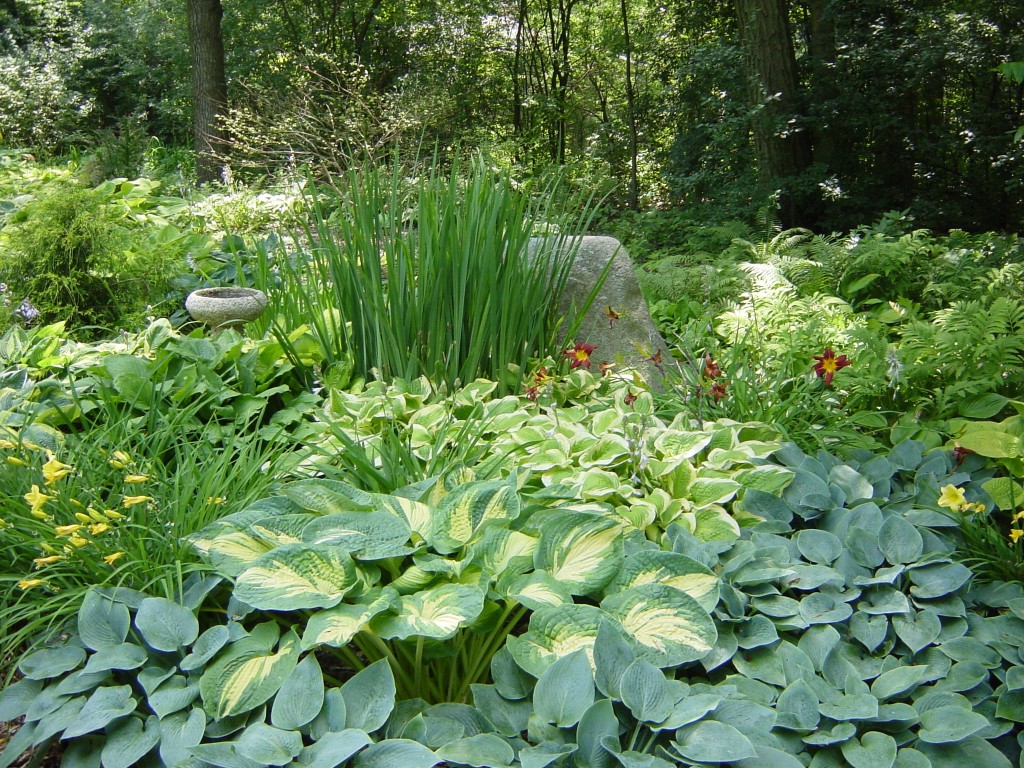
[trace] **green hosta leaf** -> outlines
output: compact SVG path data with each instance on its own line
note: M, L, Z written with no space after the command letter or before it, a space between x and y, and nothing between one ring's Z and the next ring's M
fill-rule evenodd
M290 482L283 487L281 494L302 509L322 515L353 511L367 511L375 507L373 496L343 482L319 479Z
M830 592L821 591L811 593L800 602L800 617L809 624L834 624L846 620L852 613L852 608L843 600L841 595Z
M238 753L235 742L216 742L197 745L191 748L192 761L188 762L182 765L191 767L200 764L214 766L218 768L266 768L265 764L257 762Z
M137 669L147 662L149 658L146 650L142 647L133 643L124 643L118 646L107 646L93 654L89 659L84 669L87 673L95 673L107 670L128 670Z
M961 447L985 457L998 459L1011 458L1018 458L1022 456L1020 438L1003 430L978 428L969 430L958 437L957 441Z
M534 691L534 709L539 717L562 728L567 728L576 724L588 708L594 703L595 695L592 674L587 656L581 649L554 661L541 675Z
M320 711L323 705L325 696L325 687L322 673L315 656L310 654L295 666L275 696L271 712L271 723L278 728L289 730L296 730L312 721Z
M600 590L615 576L622 564L623 551L621 526L611 518L581 513L552 513L545 516L540 525L540 538L534 559L535 568L548 572L574 595L586 595Z
M413 636L418 636L442 639L450 637L461 627L473 622L481 613L484 603L484 593L476 587L458 584L445 584L410 595L399 597L393 610L397 611L397 616L389 613L376 616L372 622L373 631L384 639L403 639Z
M357 755L353 764L353 768L429 768L441 762L441 758L428 748L417 742L404 739L389 739L371 745Z
M302 750L302 736L296 731L283 730L258 721L244 730L235 744L238 754L265 766L282 766L290 763Z
M749 758L735 762L735 768L803 768L803 763L792 755L781 750L755 743L754 748L757 755L753 758Z
M916 653L935 642L942 630L942 623L938 616L932 611L927 610L914 613L902 614L892 616L891 621L894 632L912 652Z
M987 741L977 736L972 736L959 743L934 744L922 742L917 744L916 748L927 757L936 768L970 766L970 768L1012 768L1009 759Z
M986 393L969 397L960 404L959 411L960 415L967 419L976 420L985 420L995 416L1010 402L1009 398L995 393Z
M302 639L302 647L307 650L323 644L338 647L343 647L378 614L390 606L390 597L395 594L387 589L384 595L368 603L342 604L315 613L307 620Z
M742 733L732 726L712 720L708 720L680 729L676 734L676 743L672 746L681 756L689 760L700 762L729 762L757 757L752 743Z
M413 551L408 545L411 532L405 519L389 512L377 511L373 512L358 512L336 513L318 518L306 525L302 532L302 538L306 543L336 546L360 560L374 560L407 555Z
M536 570L523 574L510 572L502 576L496 587L499 593L533 610L572 604L572 596L565 586L551 575L542 570Z
M70 646L60 648L44 649L30 654L22 659L18 668L24 677L35 680L44 680L62 676L79 666L86 658L86 651L80 647Z
M652 664L643 660L636 660L624 671L619 682L622 701L638 721L652 723L660 723L670 715L675 705L675 695L663 672Z
M50 739L54 736L77 724L79 716L87 701L85 695L73 698L62 698L58 707L39 720L37 727L33 734L33 744L38 745Z
M191 651L182 661L179 666L182 671L186 672L200 669L221 650L228 641L231 632L223 625L215 625L203 632L197 639L193 645Z
M99 687L89 698L78 714L74 722L64 732L63 738L68 739L83 735L103 728L115 720L130 714L136 710L137 702L132 696L131 686Z
M871 499L875 493L872 485L864 476L848 465L840 464L831 469L829 473L829 479L831 483L841 489L845 495L846 506L854 506L853 502Z
M533 676L538 678L553 661L580 649L591 653L597 636L600 623L607 615L597 607L586 605L571 605L557 608L537 610L531 617L528 631L520 636L510 636L507 640L507 648L518 665Z
M926 666L910 666L898 667L882 674L871 683L871 693L880 700L889 699L912 690L928 676L930 669Z
M998 698L995 712L995 716L1002 719L1019 723L1024 722L1024 690L1017 688L1004 691ZM1010 672L1021 668L1015 666Z
M775 626L766 616L753 615L746 621L739 625L739 630L735 635L738 648L748 650L771 644L778 640L779 636Z
M347 553L335 547L298 544L280 546L256 559L238 575L233 594L236 599L261 610L294 610L314 608L327 608L337 604L358 582L353 561Z
M144 640L153 648L160 651L171 652L194 642L200 633L198 621L192 611L164 598L152 597L144 599L135 617L135 624Z
M533 689L534 683L533 678L524 672L515 662L507 648L503 647L492 657L490 666L491 676L495 688L500 695L506 699L515 700L525 699Z
M862 694L847 694L833 701L822 702L819 706L819 711L824 716L840 722L851 720L871 720L878 716L879 707L878 700L872 695L868 693Z
M396 685L392 671L386 660L381 659L358 672L342 685L341 690L347 715L345 727L358 729L368 733L375 731L384 725L395 706Z
M24 716L32 703L40 693L43 687L42 681L25 678L5 687L0 693L0 722L7 722Z
M226 653L206 670L200 680L200 692L205 706L214 718L221 718L251 710L269 700L279 689L298 661L299 641L293 630L289 630L282 638L276 654L264 648L262 644L249 638L243 639L228 647Z
M879 532L879 547L888 562L892 564L904 564L913 563L919 560L924 550L923 538L914 525L908 522L902 516L892 515L884 522Z
M694 513L695 521L694 536L702 541L732 541L740 537L740 530L735 518L731 515L721 506L715 505L699 509Z
M609 768L615 764L610 750L618 751L620 747L618 740L619 725L612 702L606 698L592 705L581 719L576 732L578 747L573 763L584 768Z
M814 731L820 721L819 700L811 687L803 679L798 679L791 684L779 695L776 705L778 716L777 722L779 727L798 731Z
M545 768L560 759L576 752L577 748L575 744L557 744L550 741L546 741L535 746L524 747L519 753L519 757L522 768Z
M1016 510L1024 501L1024 485L1009 477L1000 477L982 482L982 487L991 497L998 508L1005 511Z
M160 739L159 723L157 716L150 716L144 721L135 717L126 718L108 730L101 755L102 768L129 768L140 763L142 758L154 748Z
M920 712L921 723L917 736L923 743L940 744L959 742L989 726L989 720L982 714L953 705L940 707Z
M520 504L513 476L508 479L472 483L460 486L443 498L432 517L424 538L441 554L452 554L469 542L483 526L492 521L510 521L519 516Z
M528 728L530 715L534 712L532 702L523 700L511 701L502 697L494 686L475 684L471 684L473 704L480 713L493 723L495 730L502 735L512 738L517 737Z
M194 683L188 684L185 677L180 675L175 675L161 685L147 697L150 709L161 719L169 714L183 709L191 704L199 695L198 685Z
M862 612L857 612L851 618L849 624L850 635L864 646L871 653L880 646L887 636L889 624L888 618L884 615L873 615Z
M363 731L356 729L347 729L342 731L325 733L313 744L303 748L293 764L297 768L336 768L365 746L371 743L369 736Z
M702 564L684 555L671 552L651 550L641 550L626 557L621 569L605 590L609 595L646 584L662 584L681 590L692 597L710 613L717 605L719 597L720 579L715 573Z
M103 596L95 590L88 591L78 612L78 632L83 644L94 651L107 646L117 646L125 641L130 627L130 618L127 606Z
M852 768L892 768L895 762L897 754L897 745L894 739L887 734L872 731L862 735L860 739L855 738L843 743L841 747L842 755Z
M717 639L717 629L709 614L694 598L673 588L662 585L649 584L633 588L605 599L601 607L617 620L635 642L640 656L661 667L674 666L699 659L711 650Z
M829 565L835 561L843 551L843 543L838 537L829 531L816 529L806 529L800 531L795 538L799 551L808 561L824 565Z
M436 750L436 755L440 760L461 765L473 766L477 768L502 768L511 764L515 757L515 753L505 740L493 734L479 734L447 743Z

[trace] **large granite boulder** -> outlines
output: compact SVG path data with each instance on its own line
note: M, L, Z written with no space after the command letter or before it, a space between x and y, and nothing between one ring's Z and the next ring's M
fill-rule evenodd
M653 388L660 388L662 375L656 360L670 361L669 347L654 324L634 270L634 265L627 251L616 238L602 236L585 236L577 238L579 250L560 304L562 315L574 315L573 308L582 306L610 260L611 265L606 279L573 338L565 338L566 346L579 342L595 346L592 357L596 364L604 361L615 363L614 370L633 369L638 371Z

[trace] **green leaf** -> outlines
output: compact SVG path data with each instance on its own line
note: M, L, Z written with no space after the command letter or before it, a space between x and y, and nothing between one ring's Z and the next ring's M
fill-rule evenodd
M495 729L499 734L513 738L517 737L527 729L533 708L531 702L525 700L511 701L502 697L493 685L471 684L473 704L480 713L493 723Z
M999 414L1010 401L1007 397L992 392L967 397L959 406L959 414L966 419L981 420L989 419Z
M347 728L354 728L371 733L382 727L390 715L395 705L396 686L392 671L386 660L382 659L359 671L342 685L341 690L347 712L346 721Z
M160 651L171 652L194 642L200 633L198 621L191 610L164 598L152 597L143 600L135 617L135 624L143 639L153 648Z
M496 588L499 593L533 610L573 604L572 595L567 587L543 570L533 570L522 574L509 570L500 577Z
M181 671L187 672L200 669L218 653L228 641L230 633L226 626L218 624L211 627L202 633L193 644L191 651L179 664Z
M292 629L282 637L277 654L265 648L262 643L252 638L245 638L229 646L225 654L207 669L200 679L200 691L204 704L213 717L218 719L254 709L269 700L278 690L297 663L299 654L299 640Z
M873 615L859 611L854 613L849 622L849 629L851 637L861 643L869 652L873 652L880 646L887 636L889 625L889 619L884 615Z
M490 670L495 689L503 698L513 700L525 699L532 691L534 684L533 678L524 672L515 662L507 648L503 647L491 658Z
M748 758L734 762L735 768L803 768L803 763L792 755L781 750L755 743L754 748L757 755L753 758Z
M589 707L593 704L595 697L592 673L587 656L581 649L556 660L542 673L534 690L534 709L539 717L562 728L567 728L576 724Z
M322 644L337 647L343 647L349 643L354 636L368 624L371 619L389 606L391 602L385 596L368 603L342 604L315 613L307 620L302 639L303 648L308 650Z
M282 730L258 721L244 730L235 743L238 754L265 766L282 766L290 763L302 750L302 738L298 731Z
M519 753L519 757L522 768L544 768L564 757L571 755L577 751L576 744L558 744L551 742L544 742L535 746L524 747Z
M12 721L25 715L29 707L43 688L43 682L39 680L25 678L5 687L0 693L0 722Z
M78 613L78 632L83 644L94 651L104 647L120 645L126 640L131 621L127 606L103 596L94 590L89 590L84 598Z
M661 667L675 666L699 659L712 649L717 639L717 629L709 614L696 600L685 593L664 585L649 584L630 589L602 600L601 607L617 620L636 643L636 648L641 657Z
M941 563L934 565L927 565L922 568L916 568L909 573L912 584L909 593L921 601L937 597L942 597L957 590L969 581L972 575L970 569L959 563Z
M795 538L797 546L800 552L808 561L824 565L829 565L835 561L843 551L843 543L836 535L826 530L812 529L806 529L800 531Z
M31 653L20 661L18 668L24 677L35 680L44 680L62 676L79 666L86 659L86 653L84 649L76 646L68 646L59 648L48 648Z
M676 744L672 746L684 758L698 762L730 762L756 757L756 753L751 742L735 728L727 724L712 720L708 720L680 729L676 734Z
M923 743L940 744L959 742L989 726L989 721L984 715L953 705L920 711L921 724L917 736Z
M982 487L989 495L998 508L1005 511L1013 511L1024 502L1024 485L1009 477L998 477L983 482Z
M373 509L375 505L373 496L343 482L319 479L290 482L282 488L281 494L302 509L322 515L353 511L367 511Z
M130 642L115 646L107 646L92 654L85 666L84 671L90 673L96 673L108 670L131 670L140 667L149 661L149 656L143 647Z
M383 639L405 639L413 636L446 639L455 634L461 627L474 621L482 613L485 594L477 587L459 584L443 584L436 587L398 598L394 607L397 614L386 613L378 615L371 623L374 632Z
M544 516L539 528L541 536L534 557L535 568L546 571L575 595L589 595L601 589L610 582L622 565L623 551L621 526L614 519L583 513L549 513Z
M339 603L358 581L352 557L340 549L321 545L291 544L278 547L253 561L238 575L233 594L235 598L255 608L266 610L294 610L331 607Z
M609 768L614 765L614 759L608 747L618 748L619 723L611 700L603 699L593 704L582 716L576 734L578 748L573 762L581 768Z
M912 652L916 653L935 642L942 630L941 619L932 611L926 610L921 612L896 615L892 616L891 621L894 632Z
M929 675L929 667L923 665L898 667L882 674L871 683L871 693L880 700L886 700L907 692L914 688Z
M907 564L917 562L920 558L924 549L923 539L916 527L898 515L892 515L883 524L879 532L879 547L888 562L892 564Z
M675 697L672 689L661 670L648 662L640 659L633 662L624 672L620 680L621 700L639 722L660 723L670 715L675 705Z
M641 550L626 557L621 569L605 590L608 595L646 584L663 584L687 593L709 612L718 604L720 580L718 576L706 566L687 556L671 552L652 550Z
M126 718L112 728L108 730L101 755L102 768L129 768L141 762L141 758L150 752L160 740L160 732L158 718L150 715L145 721L136 717Z
M371 743L369 736L363 731L356 729L347 729L342 731L324 733L314 744L304 747L296 759L294 765L298 768L336 768L365 746Z
M180 675L175 675L161 685L148 696L148 703L153 712L161 719L172 712L180 711L191 704L199 694L198 685L194 683L188 684L185 677Z
M196 746L201 742L204 732L206 720L206 715L202 709L195 708L188 712L181 712L173 713L159 722L160 732L159 755L164 765L175 766L190 758L192 748Z
M860 739L855 738L843 743L841 749L843 756L852 768L892 768L895 762L897 753L897 745L894 739L887 734L873 731L862 735Z
M970 766L970 768L1012 768L1009 759L987 741L977 736L972 736L959 743L950 743L934 744L923 742L917 743L916 748L927 757L936 768Z
M622 701L620 688L622 675L635 659L635 654L618 625L610 621L601 621L593 647L593 657L595 672L595 683L599 691L608 697L617 701Z
M1001 693L997 700L997 704L995 712L995 716L1002 719L1019 723L1024 723L1024 689L1019 689L1008 690ZM1021 669L1017 667L1013 669Z
M479 530L491 521L510 521L519 517L520 505L513 474L509 479L472 483L460 486L443 498L432 517L424 537L439 554L450 554L456 552L473 539Z
M1022 456L1020 438L1003 430L978 428L968 431L958 437L957 441L961 447L984 457L997 459L1018 458Z
M276 727L287 730L296 730L312 721L320 711L323 706L325 695L325 686L322 672L315 656L310 654L296 665L284 682L275 696L271 711L271 723Z
M798 679L791 684L780 694L776 703L776 709L778 714L777 727L798 731L809 732L817 728L820 721L819 700L811 687L802 679Z
M361 560L374 560L407 555L413 550L408 546L411 531L405 519L389 512L376 511L372 512L358 512L336 513L318 518L306 525L302 532L302 538L306 543L336 546Z
M443 761L482 768L503 768L510 765L515 757L515 753L505 740L493 734L479 734L447 743L436 750L436 756Z
M508 636L506 643L509 651L519 666L527 672L538 678L553 661L580 649L589 650L593 648L600 622L607 617L598 607L587 605L573 605L560 608L544 609L534 612L530 619L528 631L520 636Z
M414 741L403 739L388 739L371 745L357 755L353 764L353 768L430 768L442 761L440 757L426 747Z

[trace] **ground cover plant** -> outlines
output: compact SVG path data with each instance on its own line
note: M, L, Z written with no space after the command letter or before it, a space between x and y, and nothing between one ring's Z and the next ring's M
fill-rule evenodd
M575 343L476 355L500 314L466 322L471 366L402 367L398 335L361 361L354 317L329 311L336 295L292 228L260 233L263 223L306 210L289 191L249 220L231 195L181 212L174 229L195 246L174 285L259 282L272 294L276 310L244 336L156 317L103 341L75 339L72 327L14 316L0 338L0 545L13 556L0 573L3 674L0 719L18 724L0 739L0 766L51 758L73 766L571 766L980 766L1022 765L1024 590L1021 580L1022 434L1015 240L896 231L897 217L843 238L723 227L689 242L713 255L654 311L677 354L650 359L664 376L654 389L623 366L585 368ZM412 291L437 266L387 255L452 249L472 227L430 240L428 230L462 214L460 196L507 200L506 178L475 167L465 188L447 177L410 186L420 208L369 216L342 193L316 212L328 269L362 269ZM687 286L722 300L713 317L697 314ZM192 235L187 218L217 209L224 214ZM538 315L536 296L520 317Z

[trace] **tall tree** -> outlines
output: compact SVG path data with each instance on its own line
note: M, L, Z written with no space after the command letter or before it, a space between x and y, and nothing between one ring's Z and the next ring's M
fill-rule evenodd
M220 0L188 0L188 22L192 72L193 116L193 132L196 157L197 178L200 183L214 181L220 178L222 164L227 148L227 135L220 119L227 111L227 90L222 29L223 10Z

